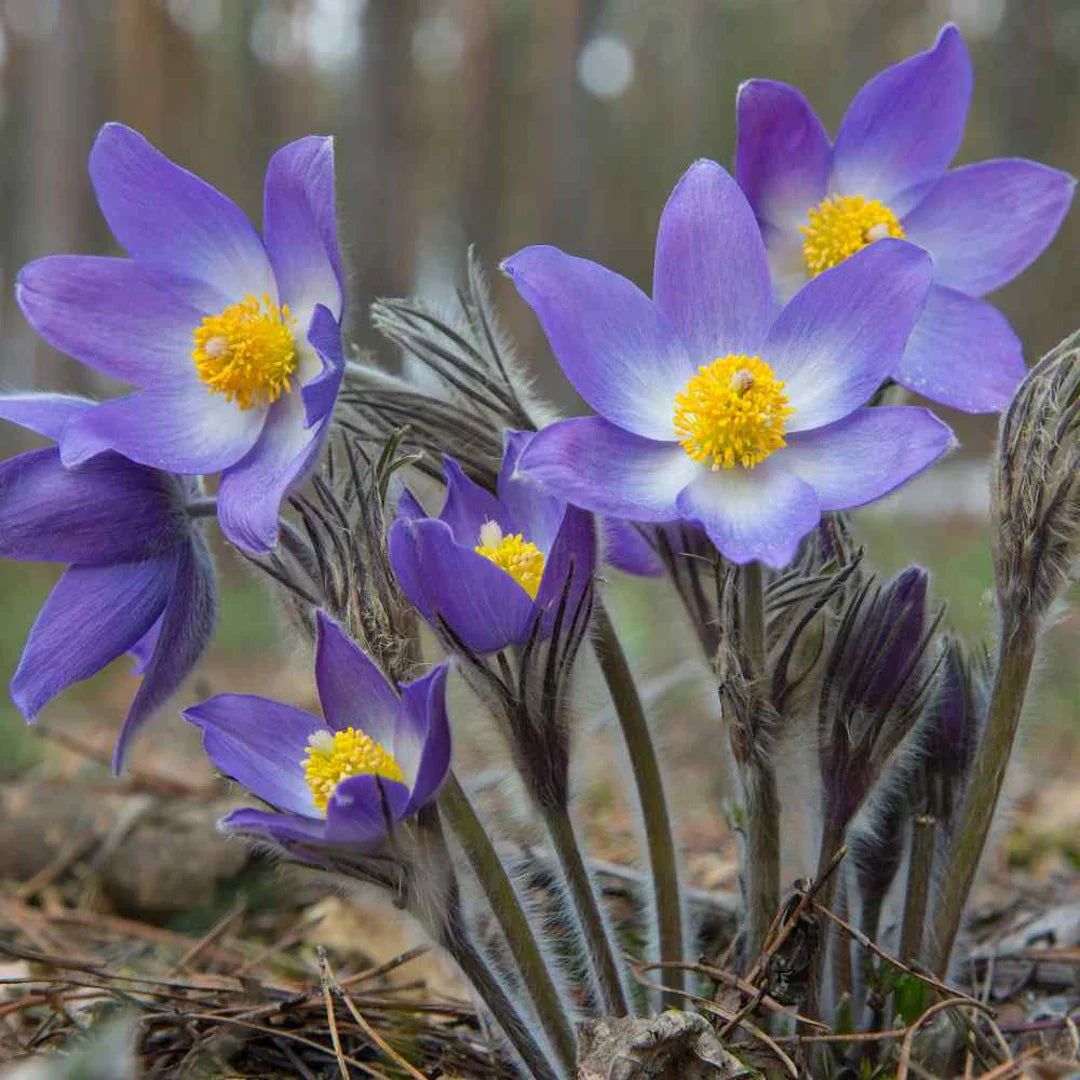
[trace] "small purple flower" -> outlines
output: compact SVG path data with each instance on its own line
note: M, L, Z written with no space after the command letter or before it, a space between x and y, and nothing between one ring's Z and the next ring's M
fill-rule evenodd
M370 852L380 848L395 825L411 817L434 799L450 768L451 742L445 699L447 664L440 664L423 677L395 690L374 664L324 612L317 612L316 679L324 720L287 705L253 695L220 695L184 711L185 718L202 730L203 746L216 767L274 810L238 809L223 818L220 828L292 850L336 848Z
M333 147L330 138L308 137L289 144L272 156L266 175L262 239L239 207L206 183L167 159L139 134L117 123L104 126L90 154L90 174L103 215L131 259L52 255L24 266L16 285L16 297L29 323L52 345L106 375L141 388L73 419L58 436L64 465L76 465L110 449L141 464L179 474L222 473L217 509L224 533L239 547L257 554L276 544L279 506L289 488L313 466L325 435L343 372L339 322L343 302L341 269L335 230Z
M739 90L736 174L754 209L763 232L777 292L785 300L811 278L883 236L904 237L931 253L935 278L924 311L893 374L898 382L932 399L969 412L999 411L1011 398L1025 371L1021 344L1002 314L979 298L1011 280L1036 259L1054 237L1072 199L1075 180L1063 172L1023 159L992 160L947 171L962 139L972 88L971 61L959 31L951 24L943 29L933 47L879 73L858 92L844 117L834 144L803 94L787 84L755 78Z
M73 683L88 678L126 652L132 652L143 677L114 749L114 768L120 771L134 736L156 710L177 690L205 649L212 632L217 603L215 575L205 541L185 509L193 490L190 481L136 464L116 454L107 452L76 468L65 468L55 447L18 455L0 464L0 556L23 560L63 562L70 565L50 594L32 628L11 684L11 697L31 722L48 702ZM0 416L54 440L68 423L99 408L86 399L46 394L0 396Z
M893 240L876 244L808 283L778 315L774 307L765 250L752 210L734 180L716 163L701 160L685 173L666 205L658 229L652 301L628 280L596 264L549 247L529 247L507 260L503 268L535 312L566 375L598 416L560 421L537 433L523 454L517 471L533 476L569 502L600 514L648 523L682 521L700 524L724 556L737 563L759 560L772 566L784 566L824 511L848 509L879 498L939 458L953 444L950 430L923 408L861 408L893 370L923 305L932 274L930 258L911 244Z
M548 638L558 620L572 620L592 579L596 558L595 531L591 516L566 504L517 470L518 461L533 435L508 431L496 496L471 481L453 459L444 460L446 499L439 518L428 518L411 494L405 493L389 535L389 555L401 588L423 617L437 627L441 620L465 647L481 655L527 641L539 617L539 637Z

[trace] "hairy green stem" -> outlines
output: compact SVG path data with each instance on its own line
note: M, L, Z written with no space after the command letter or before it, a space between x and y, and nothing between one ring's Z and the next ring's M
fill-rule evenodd
M539 804L576 913L601 995L600 1004L605 1015L619 1017L629 1015L628 996L624 982L623 973L588 870L581 853L572 822L567 811L556 806Z
M1029 682L1037 645L1037 624L1032 616L1009 618L1007 614L1001 635L995 677L990 699L985 729L975 757L958 824L949 847L948 869L934 924L932 967L942 979L946 976L965 907L983 852L1003 785Z
M576 1038L565 1005L557 989L522 902L487 831L455 774L451 771L440 795L439 804L442 815L462 846L502 932L536 1013L567 1073L573 1075L577 1059Z
M903 914L899 957L905 963L909 963L914 959L922 962L923 943L925 924L932 872L937 826L937 819L931 814L918 814L914 821L904 909Z
M674 836L658 759L643 707L626 658L609 615L599 600L594 609L595 651L619 721L632 768L645 829L646 844L651 870L660 962L676 965L684 959L682 904ZM682 968L671 966L664 969L664 982L676 992L685 986ZM664 1007L676 1007L681 1003L678 993L664 994Z

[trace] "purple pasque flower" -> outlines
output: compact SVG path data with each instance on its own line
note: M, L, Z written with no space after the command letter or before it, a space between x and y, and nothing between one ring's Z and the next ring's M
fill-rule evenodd
M929 257L911 244L893 240L875 244L805 285L777 315L764 247L753 213L735 181L716 163L701 160L687 171L668 200L658 230L652 301L630 281L596 264L549 247L526 247L502 266L535 312L566 375L598 416L560 421L539 432L524 451L517 470L538 479L561 498L597 513L646 523L697 522L729 560L784 566L824 511L847 509L881 497L933 462L953 444L950 430L923 408L861 408L894 368L925 299L932 272Z
M189 674L209 642L216 614L217 596L214 567L202 534L186 510L195 490L192 481L142 466L109 452L71 469L65 467L55 446L25 453L0 463L0 556L23 560L60 562L70 564L46 600L32 628L11 683L12 700L31 722L48 702L73 683L90 677L126 652L134 653L142 679L114 750L113 767L119 772L135 735ZM100 407L84 399L50 393L0 396L0 417L55 440L68 424Z
M171 161L123 124L106 124L90 152L90 174L103 215L131 259L50 255L23 268L16 284L16 297L29 323L52 345L106 375L141 388L73 419L58 436L64 465L76 465L110 449L144 465L180 474L222 473L217 510L224 533L239 547L257 554L275 545L279 507L286 491L312 467L326 433L343 371L339 324L344 300L335 226L333 148L330 138L308 137L285 146L271 158L266 174L262 238L234 202Z
M832 144L810 104L797 89L782 83L755 78L739 88L736 175L755 211L765 239L775 287L783 301L810 278L882 236L904 237L931 253L935 278L924 311L892 376L903 385L934 400L970 412L998 412L1010 400L1025 371L1021 344L1004 317L981 298L1009 281L1031 264L1053 239L1072 199L1075 180L1063 172L1023 159L998 159L947 171L962 139L972 87L971 61L958 29L950 24L942 29L933 47L877 74L853 98Z
M591 582L596 563L596 537L591 515L570 506L516 469L532 433L507 431L503 460L495 495L471 481L453 458L444 459L446 498L439 518L429 518L409 492L404 493L388 539L391 562L403 592L426 620L438 628L441 621L463 646L481 655L525 643L534 632L546 639L558 622L568 629Z
M233 811L219 823L224 831L245 835L291 850L337 848L371 852L381 847L396 824L413 816L434 799L450 768L451 742L445 699L447 664L443 662L421 678L395 689L371 660L327 614L318 611L315 673L323 720L299 709L254 695L221 694L184 711L185 718L201 730L205 750L217 768L274 809L243 808Z

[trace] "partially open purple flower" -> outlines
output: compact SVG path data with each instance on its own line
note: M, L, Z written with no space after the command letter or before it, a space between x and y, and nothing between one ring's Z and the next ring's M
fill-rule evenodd
M451 742L445 701L446 663L396 691L374 664L323 611L317 612L316 679L324 720L284 704L253 695L220 695L184 711L185 718L202 730L204 748L216 767L274 810L239 809L224 817L220 828L290 849L339 848L370 852L381 847L396 824L411 817L434 799L450 768Z
M569 626L592 579L596 558L595 529L590 515L565 504L531 478L516 472L519 460L533 434L508 431L497 496L472 482L452 458L443 463L447 497L439 518L429 518L409 492L403 496L398 517L389 534L389 555L401 588L423 617L437 627L441 620L463 645L481 655L526 642L539 618L538 636L546 639L559 619Z
M133 738L155 710L173 694L201 656L211 636L217 603L214 569L202 535L185 510L193 490L188 480L142 466L109 452L73 469L65 468L55 447L24 453L0 464L0 556L23 560L63 562L71 564L48 597L30 633L11 685L12 699L31 722L55 696L75 682L88 678L128 651L135 653L142 679L114 750L114 768L121 769ZM0 416L54 440L66 424L101 407L81 398L42 394L0 396Z
M15 294L28 321L49 343L100 372L142 389L77 417L58 435L64 464L74 466L110 449L144 465L182 474L222 473L218 511L224 533L249 552L263 552L276 543L279 506L287 490L312 467L327 429L343 371L339 324L342 308L341 268L336 239L332 140L311 136L287 145L273 156L267 169L262 239L236 204L153 148L142 136L120 124L108 124L100 132L90 155L90 174L102 212L130 259L54 255L28 264L19 275Z
M778 315L774 307L765 250L752 211L740 189L720 165L704 160L689 168L667 203L658 230L652 301L624 277L551 247L528 247L503 263L521 295L533 307L568 378L600 416L560 421L539 432L524 451L518 468L567 501L601 514L649 523L687 521L700 524L727 559L783 566L824 512L862 505L890 491L936 460L953 442L948 428L922 408L861 408L894 368L925 300L932 273L929 257L911 244L893 240L876 244L808 283Z
M803 94L789 85L757 78L739 89L736 174L760 221L778 294L785 300L810 279L882 237L905 237L933 255L934 281L924 311L893 374L898 382L936 401L970 412L999 411L1011 398L1024 373L1021 344L1002 314L980 299L1022 272L1052 240L1072 199L1075 180L1063 172L1023 159L999 159L946 171L961 143L972 89L971 61L959 31L951 24L943 29L933 47L879 73L858 92L843 118L834 144Z

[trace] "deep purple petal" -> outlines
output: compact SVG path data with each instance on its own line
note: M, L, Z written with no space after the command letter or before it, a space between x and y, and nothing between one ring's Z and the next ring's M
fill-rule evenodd
M403 488L398 496L397 509L397 516L412 520L421 518L425 518L429 516L414 494L407 488Z
M31 630L11 684L11 698L27 718L32 721L46 704L70 685L94 675L137 643L162 613L174 580L177 556L174 551L142 562L96 567L73 566L66 571L47 598Z
M70 421L60 437L61 458L68 467L77 465L109 449L141 464L171 472L194 475L216 472L238 462L255 445L269 412L261 408L241 409L193 378L182 383L145 390L101 404L91 411Z
M832 159L832 151L825 129L806 98L791 85L764 79L753 79L740 85L737 98L737 138L735 174L758 218L781 230L792 231L806 221L808 209L815 206L825 197Z
M322 721L299 709L255 695L222 694L184 710L183 717L201 730L204 749L218 770L239 783L257 797L280 809L311 817L319 815L304 775L303 763L307 756L309 738L317 732L328 730Z
M523 588L507 573L483 556L457 544L448 526L441 521L429 519L412 521L399 518L390 529L389 554L399 583L405 594L425 619L437 627L441 618L464 646L478 653L489 653L522 641L526 635L533 611L533 602Z
M637 576L660 577L666 572L664 566L647 537L655 534L655 529L649 526L640 526L631 521L614 518L603 518L601 525L604 559L608 564L625 573Z
M565 504L562 499L534 479L519 472L517 467L522 454L536 433L520 431L505 431L504 436L504 454L497 485L500 502L506 507L515 525L515 531L521 530L525 537L545 553L549 551L563 519Z
M96 403L88 399L71 395L33 392L0 394L0 418L17 424L40 435L56 440L71 419L94 408Z
M971 413L999 412L1010 402L1025 373L1022 344L1004 316L986 301L934 285L930 289L924 310L910 338L894 378L904 386L934 401Z
M547 639L559 624L564 633L578 613L586 591L592 582L597 560L597 540L594 520L592 514L570 505L545 563L544 571L536 600L537 609L541 616L540 638Z
M1034 261L1053 239L1071 203L1076 182L1070 175L1037 163L1018 159L1002 159L962 167L946 174L902 222L907 238L928 250L934 258L935 284L980 297L1011 280Z
M343 282L336 230L333 139L328 137L309 136L290 143L275 153L268 164L265 180L263 229L266 247L276 276L282 302L288 304L301 324L306 324L316 304L324 305L335 318L340 318L343 304Z
M654 303L678 331L694 363L701 365L730 353L757 354L772 315L772 296L768 264L759 228L747 199L733 178L715 162L703 160L691 166L677 184L663 211L657 232L653 292ZM671 428L638 433L663 438Z
M195 534L191 542L179 550L173 586L162 615L151 631L157 630L153 653L145 667L142 682L130 708L114 750L112 766L115 773L122 771L132 740L151 717L177 690L201 658L212 636L217 613L217 587L213 560L200 534Z
M402 706L398 695L375 664L324 611L316 612L317 636L315 671L320 700L327 724L334 730L341 731L351 727L367 734L386 749L390 749Z
M861 408L840 420L820 429L791 435L787 446L776 453L775 462L811 486L817 494L822 511L844 510L870 502L890 492L935 462L956 443L951 430L927 409L901 406Z
M690 458L678 443L653 441L633 435L597 416L560 421L538 432L521 458L519 471L531 475L571 503L602 514L648 522L665 522L680 517L675 505L678 494L695 477L702 466Z
M325 819L289 813L279 813L251 808L240 808L229 813L217 823L220 831L280 845L287 848L294 844L321 846L325 843Z
M499 524L505 533L516 533L520 527L511 519L506 507L493 495L470 479L454 459L446 456L442 465L447 496L438 518L449 526L456 542L471 549L479 543L479 532L485 521L493 521Z
M159 617L150 628L128 651L134 662L132 673L136 675L143 675L151 660L155 651L162 627L162 617Z
M885 379L896 371L907 339L924 305L934 268L928 254L904 241L884 239L874 243L809 282L785 307L770 331L762 356L786 385L786 394L796 411L787 424L788 431L803 431L828 424L864 404Z
M193 334L214 301L205 288L164 271L154 270L127 259L59 255L39 259L22 268L15 285L15 297L29 324L51 345L109 377L140 386L151 386L179 379L194 372L192 358Z
M970 56L957 28L951 24L943 27L934 46L879 73L858 92L841 123L834 149L833 187L841 194L860 195L889 203L893 196L912 185L937 178L949 166L962 140L973 82Z
M442 662L421 678L400 687L404 705L393 741L393 754L404 774L411 792L409 802L402 814L413 814L431 801L447 776L451 762L452 744L446 702L446 683L449 667L448 662Z
M713 471L704 468L696 479L679 497L679 508L683 516L701 525L727 560L740 564L756 561L775 568L786 566L795 555L800 541L820 520L820 508L813 488L772 461L768 460L750 469L738 467Z
M166 552L185 540L190 530L179 487L173 477L134 464L114 454L104 454L75 469L64 468L54 447L19 455L0 464L0 556L35 561L53 561L97 565L138 560Z
M683 388L702 358L691 358L674 329L647 296L630 281L593 262L571 256L553 247L535 246L522 250L502 264L524 300L532 307L565 374L591 408L610 421L641 436L661 439L674 437L674 397Z
M369 850L381 846L391 828L402 818L409 803L409 791L403 784L370 774L349 776L338 784L328 802L325 829L325 836L328 843L338 846L353 846Z
M147 267L208 283L221 294L222 306L242 300L247 293L259 297L266 294L276 303L278 290L266 251L246 215L230 200L201 179L169 160L136 131L112 122L101 129L91 152L89 170L99 205L116 239L135 260Z
M342 349L340 325L326 306L317 305L311 318L307 339L321 364L320 372L304 384L301 390L307 416L307 425L311 427L331 414L335 405L345 370L345 361Z

